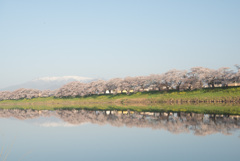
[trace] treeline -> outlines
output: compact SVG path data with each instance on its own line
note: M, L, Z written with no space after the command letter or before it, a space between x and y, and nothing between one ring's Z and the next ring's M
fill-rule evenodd
M19 89L12 92L8 91L4 91L0 92L0 100L17 99L43 97L47 97L54 96L60 98L65 97L69 97L86 96L100 94L115 94L124 92L128 94L132 92L136 92L148 90L149 91L157 91L174 89L177 90L190 90L199 89L205 87L213 88L216 86L227 87L234 84L239 84L240 80L240 66L235 64L236 70L234 71L227 67L223 67L216 70L202 67L194 67L189 70L178 70L174 69L162 74L154 74L147 76L127 77L123 78L114 78L106 81L104 80L99 80L88 83L84 83L76 81L69 83L54 91L46 90L42 91L34 89Z

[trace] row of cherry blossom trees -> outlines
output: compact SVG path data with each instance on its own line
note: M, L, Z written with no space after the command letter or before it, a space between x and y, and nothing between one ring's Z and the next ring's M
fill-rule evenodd
M17 90L16 90L12 92L8 91L0 91L0 101L3 100L10 100L14 99L14 100L27 98L28 99L40 97L45 97L54 96L56 92L56 91L45 90L43 91L35 89L26 89L22 88Z
M178 70L174 69L162 74L154 74L147 76L127 77L123 78L114 78L106 81L104 80L99 80L88 83L84 83L77 81L69 83L63 86L57 90L53 91L48 90L42 91L34 89L19 89L12 92L8 91L4 91L0 92L0 100L29 98L28 99L39 97L47 97L51 96L60 97L68 97L87 96L97 94L115 94L125 92L128 94L132 92L136 92L148 90L160 90L158 91L171 89L180 90L190 90L199 89L205 87L213 88L217 85L218 86L227 87L233 83L240 82L240 65L235 65L237 69L234 71L227 67L223 67L216 70L202 67L192 67L189 71L185 70Z
M216 70L202 67L195 67L190 69L189 71L185 70L178 70L174 69L162 74L154 74L147 76L127 77L123 79L119 78L114 78L107 81L101 80L95 81L90 83L72 82L61 87L55 94L56 97L68 97L85 96L95 94L104 94L108 93L111 94L115 94L125 92L128 94L132 92L137 92L147 90L167 90L171 89L180 90L190 90L199 89L203 87L207 87L214 88L215 86L228 87L228 85L233 83L240 82L240 66L236 65L238 71L234 71L229 68L225 67L220 68Z

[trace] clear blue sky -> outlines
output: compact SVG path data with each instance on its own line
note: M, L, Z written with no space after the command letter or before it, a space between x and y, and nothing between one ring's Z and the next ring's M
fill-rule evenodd
M91 0L86 1L74 0L40 0L36 1L28 0L0 0L0 87L3 87L24 82L36 78L46 76L58 76L75 75L95 78L96 77L108 78L142 75L146 75L154 73L162 73L174 68L179 69L187 69L196 66L202 66L212 68L218 68L224 66L233 67L234 64L240 64L240 0L207 0L195 1L191 0L185 1L173 0L169 1L153 0L123 0L119 1Z

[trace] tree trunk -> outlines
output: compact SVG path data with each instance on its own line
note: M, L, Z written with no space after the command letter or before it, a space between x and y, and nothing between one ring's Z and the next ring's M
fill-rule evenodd
M215 88L214 82L212 82L212 88Z
M180 91L180 86L178 85L176 89L179 91Z
M204 87L203 86L203 84L201 80L200 82L200 88Z
M192 90L192 87L191 84L188 88L188 90Z

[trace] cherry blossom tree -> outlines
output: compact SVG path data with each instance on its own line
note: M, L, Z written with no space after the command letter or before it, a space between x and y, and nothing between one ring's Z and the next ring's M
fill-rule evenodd
M122 90L126 90L128 95L129 93L130 95L130 90L134 90L136 88L137 84L137 82L135 78L133 77L128 77L124 78L125 79L121 82L121 86L120 89Z
M146 88L150 87L150 77L148 76L138 76L137 78L136 76L134 80L136 84L135 83L135 88L132 90L136 91L143 90L143 92Z
M118 90L120 91L123 91L121 89L119 90L119 84L120 86L123 80L120 78L112 78L114 79L110 79L110 80L106 82L106 89L109 91L113 91L113 94L117 94Z
M11 99L11 92L9 91L0 91L0 100L6 100Z
M191 68L191 74L190 72L191 77L195 77L195 80L200 81L201 84L210 86L214 87L214 81L216 78L217 74L215 70L207 68L201 67L193 67L195 68Z
M89 83L89 93L94 94L98 94L98 95L102 93L106 94L107 89L106 85L106 81L102 80L99 80Z
M154 90L157 89L160 91L165 85L163 81L163 74L153 74L149 76L150 86L148 86Z
M86 96L88 93L86 89L87 89L87 85L84 83L79 82L77 81L73 81L75 82L71 82L65 85L58 90L55 95L57 97L71 97L82 96Z
M237 68L237 72L233 74L235 75L233 77L235 78L233 78L235 82L238 82L239 84L240 80L240 65L236 64L235 67Z
M220 68L217 70L218 74L218 78L221 82L222 87L228 87L228 84L232 82L233 82L234 74L235 73L231 70L230 69L229 67L224 67Z

